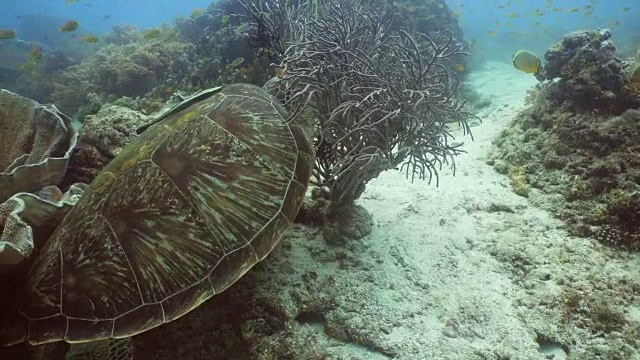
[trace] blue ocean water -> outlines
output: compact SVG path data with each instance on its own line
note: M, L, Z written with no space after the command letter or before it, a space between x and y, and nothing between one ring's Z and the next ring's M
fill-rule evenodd
M212 2L208 0L109 0L84 0L66 5L64 0L2 0L3 10L0 14L0 28L13 28L18 27L23 17L36 15L64 19L77 19L81 24L81 29L90 32L101 32L108 31L112 25L125 23L132 24L142 27L154 27L166 21L170 22L177 16L187 16L195 9L204 8Z
M110 33L114 26L133 25L142 29L149 29L164 24L172 26L177 17L186 17L195 12L204 11L211 2L210 0L186 0L182 1L164 0L79 0L68 4L63 0L2 0L3 9L0 13L0 30L4 31L8 30L15 31L16 35L14 39L0 39L0 83L12 83L19 74L25 72L24 66L31 61L33 56L30 52L35 47L46 56L58 50L78 61L98 49L102 43L93 44L81 41L87 37L100 38ZM61 26L71 20L79 22L77 30L66 32L60 31Z
M629 45L640 42L640 22L636 21L640 12L640 3L636 0L467 0L445 0L456 16L467 40L471 43L472 62L479 63L488 60L509 61L511 54L520 49L526 49L541 54L568 32L583 29L611 28L613 35L613 41L624 52ZM132 24L142 28L154 27L164 23L172 24L176 16L187 16L197 9L204 9L210 4L211 0L111 0L82 0L69 4L62 0L3 0L3 10L0 14L0 29L17 29L17 38L28 41L35 41L56 48L69 34L60 34L56 29L67 20L74 19L81 24L75 36L86 34L104 34L117 24Z
M640 22L636 20L640 14L640 2L636 0L483 0L479 1L459 0L448 0L447 3L459 18L459 23L467 39L475 44L470 53L477 60L510 60L510 55L520 49L525 49L541 54L566 34L575 30L606 28L611 29L614 43L622 50L627 46L640 42Z

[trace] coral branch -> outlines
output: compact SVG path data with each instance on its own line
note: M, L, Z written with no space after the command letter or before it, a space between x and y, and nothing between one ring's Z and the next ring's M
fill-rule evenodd
M382 172L402 164L401 168L411 180L437 178L439 169L446 164L455 166L454 157L463 151L460 144L449 144L453 137L447 130L448 123L459 123L465 134L471 134L467 120L476 116L463 110L464 102L454 98L460 82L455 74L450 71L452 58L467 54L455 42L451 32L444 30L444 41L437 41L425 34L396 29L373 9L353 1L339 0L322 1L317 12L320 16L297 17L307 6L307 2L295 7L288 7L281 1L269 1L269 12L263 7L247 6L256 28L265 31L268 39L278 38L280 43L273 45L275 51L283 51L280 66L284 71L280 80L279 93L286 106L296 112L308 105L321 120L315 141L317 164L314 172L318 184L330 187L331 203L338 206L356 200L364 190L365 185Z

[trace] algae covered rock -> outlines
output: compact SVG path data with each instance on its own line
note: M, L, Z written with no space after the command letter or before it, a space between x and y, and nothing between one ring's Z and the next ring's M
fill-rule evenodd
M562 40L553 45L545 54L546 63L538 75L544 79L549 80L556 78L569 78L586 69L587 62L593 62L597 61L602 62L616 61L615 52L615 46L611 43L610 39L612 35L610 30L606 29L600 30L581 30L572 32L564 36Z
M508 131L503 131L494 143L496 147L494 166L496 171L509 173L514 192L524 189L524 185L530 188L529 198L547 208L566 223L568 231L573 235L593 238L605 244L632 250L640 250L640 157L638 152L640 144L640 109L628 109L618 116L604 115L588 112L575 113L564 107L551 106L548 100L542 99L518 115ZM531 149L526 157L521 156L523 149Z
M544 69L536 76L543 82L534 89L528 108L522 111L494 143L497 149L495 160L496 170L509 173L516 192L518 182L513 180L513 174L523 175L522 179L533 189L533 200L552 211L565 222L570 233L577 236L590 236L605 244L640 251L640 158L639 154L640 134L640 63L634 59L624 60L615 55L616 48L611 41L611 30L580 30L570 33L546 52ZM527 156L521 156L526 149Z
M627 92L631 94L635 94L637 104L640 103L640 61L629 61L624 73L625 79L625 88Z
M84 124L80 132L80 143L84 145L90 145L96 148L107 157L111 159L115 157L122 149L136 134L136 129L142 125L150 122L150 117L142 113L126 107L111 104L103 106L97 114L86 117Z
M566 104L578 111L595 109L612 113L620 113L622 109L626 109L637 104L638 99L625 87L625 71L629 64L616 56L616 47L611 40L612 32L606 28L597 30L580 30L568 34L545 53L545 67L536 75L539 80L549 80L560 79L553 87L552 96L556 102Z

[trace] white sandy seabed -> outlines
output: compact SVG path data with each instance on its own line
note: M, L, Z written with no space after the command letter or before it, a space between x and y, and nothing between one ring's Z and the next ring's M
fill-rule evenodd
M448 169L441 171L439 188L421 181L411 183L398 171L386 172L369 184L359 203L373 215L375 223L373 233L352 250L363 262L357 267L318 266L312 269L320 276L332 276L337 279L335 305L350 336L366 346L336 342L327 337L324 349L336 359L547 359L562 360L586 346L601 342L603 347L608 346L604 339L579 330L569 334L558 326L561 314L557 299L566 286L588 291L594 281L623 280L640 283L640 257L603 247L595 241L568 235L561 221L512 192L508 179L486 164L492 146L491 142L510 122L523 107L526 90L535 85L536 80L504 63L489 63L481 70L471 75L468 81L491 105L481 111L482 124L473 128L474 142L458 133L455 140L464 140L467 153L456 157L456 176ZM308 251L293 251L290 260L294 267L308 267L318 259L311 259ZM629 320L640 321L640 300L636 293L635 304L622 309ZM572 342L572 346L561 345L559 341Z

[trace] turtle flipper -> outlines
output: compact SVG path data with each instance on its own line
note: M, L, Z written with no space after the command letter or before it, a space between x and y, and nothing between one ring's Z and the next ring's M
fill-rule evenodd
M75 344L71 344L70 348L66 355L65 360L132 360L134 353L132 338L126 338L122 339L109 339Z

